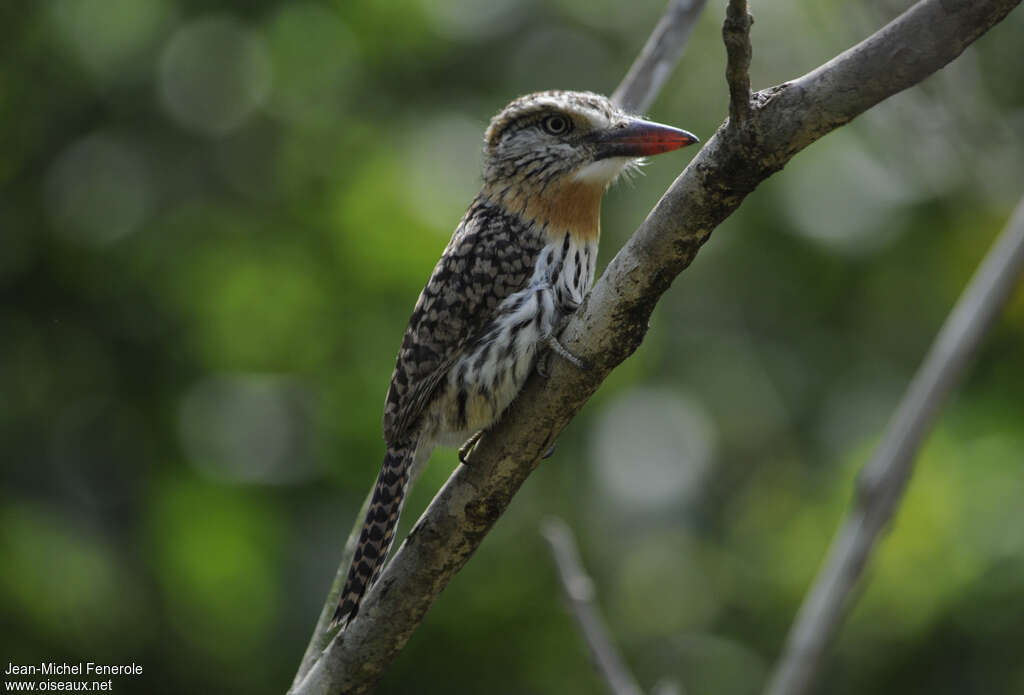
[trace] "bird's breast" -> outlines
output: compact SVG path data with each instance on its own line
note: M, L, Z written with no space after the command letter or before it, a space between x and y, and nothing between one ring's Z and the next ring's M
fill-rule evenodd
M560 238L552 239L539 254L531 283L549 285L556 300L556 306L563 315L574 311L584 298L594 278L596 267L598 244L596 239L584 238L569 231L564 231Z
M437 442L449 444L489 425L496 420L515 397L533 368L536 356L543 345L543 339L557 330L565 316L576 309L584 297L592 281L596 264L597 244L566 232L560 238L545 245L538 255L533 274L526 286L503 300L492 318L474 341L470 343L450 371L434 408L436 423L431 429Z

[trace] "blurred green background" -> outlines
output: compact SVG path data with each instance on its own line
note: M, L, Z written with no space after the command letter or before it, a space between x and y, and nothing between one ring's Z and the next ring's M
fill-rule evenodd
M160 0L54 0L0 5L0 650L4 662L83 661L142 663L143 677L114 679L116 693L283 693L292 678L356 512L382 458L380 412L399 339L417 294L478 185L480 138L490 116L517 94L554 87L612 92L662 10L662 0L397 0L389 3ZM1020 71L1024 15L1018 10L948 68L811 147L755 193L715 235L657 308L647 340L576 419L468 566L445 591L379 688L382 693L595 693L601 689L568 614L538 525L547 514L561 515L574 527L609 625L644 687L671 680L688 695L757 693L851 494L851 484L938 327L1024 189L1024 83ZM827 668L822 693L1021 693L1024 679L1024 292L1019 291L922 453L909 495ZM762 88L806 72L884 24L908 1L755 3L753 86ZM724 2L711 3L650 117L709 137L727 112L720 33ZM655 158L639 179L606 197L602 259L609 260L689 158L690 151ZM415 489L401 528L407 529L455 465L454 451L440 450Z

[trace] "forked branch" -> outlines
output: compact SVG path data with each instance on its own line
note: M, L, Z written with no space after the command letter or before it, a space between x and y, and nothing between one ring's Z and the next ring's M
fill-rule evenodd
M958 56L967 46L1006 16L1020 0L922 0L870 37L806 75L762 92L749 101L746 128L720 128L665 194L633 236L611 262L563 333L561 343L592 366L583 372L554 361L548 380L533 375L507 413L481 440L471 457L472 466L460 466L443 486L365 599L357 618L333 640L296 689L296 693L358 693L370 690L411 636L437 595L466 563L550 445L610 373L641 344L653 308L678 274L687 267L713 230L739 206L747 194L802 149L884 99L919 82Z
M652 103L677 64L707 0L671 0L635 62L611 98L629 112L643 112ZM331 638L327 629L336 606L372 494L372 489L368 494L350 532L334 579L292 684L291 693L329 692L317 689L323 684L327 688L330 684L320 679L305 680L308 673L317 662Z

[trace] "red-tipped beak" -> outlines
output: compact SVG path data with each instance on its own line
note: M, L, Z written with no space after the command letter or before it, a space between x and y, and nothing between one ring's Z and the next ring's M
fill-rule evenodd
M696 136L684 130L640 119L634 119L602 132L595 137L598 159L613 157L639 157L655 155L675 150L699 142Z

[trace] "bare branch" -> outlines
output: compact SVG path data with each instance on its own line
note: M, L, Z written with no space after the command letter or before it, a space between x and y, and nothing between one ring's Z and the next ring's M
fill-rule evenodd
M627 111L639 113L647 110L674 69L699 18L707 0L670 0L667 8L622 82L610 98Z
M1022 199L1002 235L994 244L947 319L899 405L874 456L861 472L852 508L832 544L827 559L806 598L789 633L784 653L766 690L766 695L803 695L811 690L827 649L852 603L852 595L877 541L898 506L913 470L914 456L950 392L960 382L979 345L1008 300L1024 268L1024 203Z
M594 596L594 584L583 568L572 531L564 521L552 516L541 525L541 533L549 544L569 607L596 666L612 695L641 695L642 691L612 643L606 626L593 602Z
M726 78L730 93L730 125L739 126L748 118L751 108L750 102L751 96L749 70L752 54L750 30L754 18L749 14L747 0L729 0L722 30L727 56Z
M611 98L628 111L639 112L646 110L658 94L680 58L694 26L708 0L671 0L638 57ZM292 685L292 692L316 692L321 683L314 678L299 688L329 642L328 626L336 606L372 494L371 488L350 532L336 575ZM324 681L324 687L330 686Z
M617 254L563 332L560 342L592 366L584 372L554 360L547 380L534 374L500 422L488 431L471 456L472 466L460 466L444 485L365 598L358 616L333 640L296 691L301 694L369 691L410 637L436 597L471 556L551 444L611 371L641 344L654 306L679 272L686 268L713 231L759 183L784 166L799 150L884 99L916 83L957 57L968 45L1005 17L1021 0L923 0L875 34L805 76L753 96L746 132L721 127L665 194L627 244Z
M644 111L659 92L681 56L686 43L707 0L671 0L640 54L612 98L629 111ZM328 641L327 629L351 559L372 493L371 489L358 515L345 546L340 564L323 608L292 685L293 690L297 688L321 654Z

